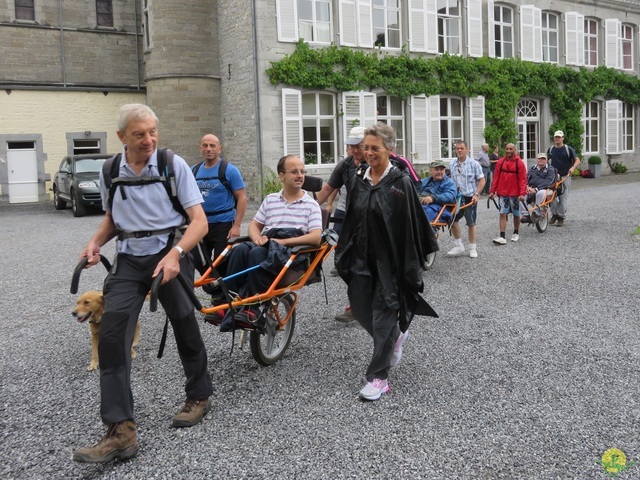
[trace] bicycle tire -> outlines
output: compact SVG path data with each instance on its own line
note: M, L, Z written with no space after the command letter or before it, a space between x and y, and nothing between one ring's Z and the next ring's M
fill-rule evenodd
M279 298L277 304L273 304L266 310L266 326L264 331L252 331L250 337L250 347L252 355L257 362L264 366L269 366L273 364L283 356L291 341L295 327L296 315L295 307L288 322L283 326L279 328L273 313L273 309L277 307L280 318L285 318L292 307L292 299L290 295L286 295Z

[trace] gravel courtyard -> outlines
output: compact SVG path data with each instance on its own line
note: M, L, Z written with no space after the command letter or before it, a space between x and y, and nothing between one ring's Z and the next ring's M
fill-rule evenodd
M522 226L519 242L496 247L490 240L498 235L498 214L482 196L478 212L478 259L445 257L454 242L445 234L433 268L425 274L425 294L440 318L415 318L401 364L390 373L391 391L377 402L363 403L357 396L372 347L369 337L357 324L341 324L332 319L347 303L345 284L327 274L326 282L303 289L293 341L282 360L270 367L259 367L247 349L230 351L231 336L201 323L215 389L212 410L198 427L172 430L170 420L184 402L183 377L171 332L163 358L156 358L165 315L143 308L141 341L132 374L140 452L133 460L100 466L76 464L70 459L74 449L94 443L105 433L99 417L99 373L86 371L90 356L89 329L71 317L76 297L68 291L79 252L102 219L101 214L75 219L69 210L56 212L50 204L0 206L0 477L7 479L365 479L608 479L599 461L606 449L617 448L626 453L628 463L639 462L617 476L621 479L640 479L640 315L639 308L640 236L631 234L640 223L640 173L574 182L566 225L540 234L532 227ZM81 274L80 291L100 288L106 271L100 265ZM112 243L102 251L112 258Z

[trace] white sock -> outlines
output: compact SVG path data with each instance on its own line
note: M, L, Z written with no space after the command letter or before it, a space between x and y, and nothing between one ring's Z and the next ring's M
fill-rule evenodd
M463 244L462 239L454 239L454 242L457 247L463 247Z
M476 244L471 244L470 242L469 247L469 249L472 250L476 250Z

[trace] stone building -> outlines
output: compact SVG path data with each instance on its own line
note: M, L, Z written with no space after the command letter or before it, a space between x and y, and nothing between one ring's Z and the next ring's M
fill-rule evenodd
M115 152L119 150L115 121L116 110L125 102L143 102L153 107L160 119L160 143L175 150L193 164L198 158L198 140L204 133L215 132L223 143L223 155L242 169L252 198L259 199L264 176L284 153L302 154L310 172L326 176L344 153L344 138L351 126L380 120L393 124L398 136L397 150L424 171L427 161L452 156L452 142L460 138L468 140L473 154L483 142L486 123L485 98L449 94L396 96L375 88L347 92L335 88L313 89L298 85L272 84L267 71L272 64L295 52L298 39L303 38L313 50L334 46L394 56L406 52L412 57L433 58L443 54L477 57L513 58L573 68L607 66L637 77L640 72L640 3L636 0L529 1L459 0L195 0L186 3L155 0L0 0L0 202L47 200L51 177L65 154L86 151ZM585 157L592 155L609 156L638 171L639 105L610 98L595 98L583 108L582 152ZM526 159L552 144L548 131L554 123L549 97L531 95L522 98L512 113L517 130L519 152Z

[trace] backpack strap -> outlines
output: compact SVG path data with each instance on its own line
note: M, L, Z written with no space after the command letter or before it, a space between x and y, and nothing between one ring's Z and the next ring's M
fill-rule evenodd
M108 191L108 202L109 210L112 210L114 197L119 187L123 200L127 198L124 186L145 185L155 183L162 182L165 188L175 210L179 212L185 219L188 223L189 219L177 196L177 188L173 163L174 157L174 152L166 148L158 149L157 155L159 176L125 177L120 177L119 172L122 155L120 153L109 159L102 166L103 180Z
M198 179L197 177L197 173L204 162L200 162L192 167L192 171L195 179L203 181L206 180L218 180L226 189L234 202L234 207L229 209L210 211L205 211L205 214L208 216L230 212L237 208L237 199L234 195L231 185L226 176L226 172L228 163L225 159L221 159L217 177L206 177Z

